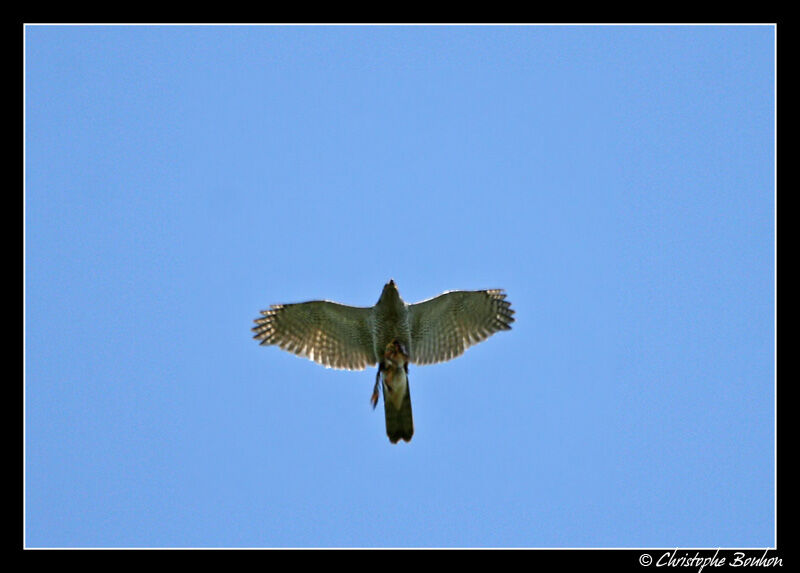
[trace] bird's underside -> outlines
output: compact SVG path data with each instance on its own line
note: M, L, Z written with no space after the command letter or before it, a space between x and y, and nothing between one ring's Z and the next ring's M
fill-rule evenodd
M387 346L379 365L371 402L374 410L377 403L379 385L383 390L386 431L391 443L396 443L401 439L407 442L411 440L414 431L408 380L408 355L404 346L398 340L393 340Z
M371 403L376 406L378 386L383 391L387 433L392 443L402 440L409 441L414 432L408 383L408 364L424 365L445 361L461 355L467 348L484 340L499 330L510 330L514 314L503 290L449 291L430 299L414 304L404 303L393 280L384 286L379 300L374 307L352 307L329 301L318 301L272 306L255 320L254 337L263 345L273 345L331 368L359 370L378 364L378 372Z

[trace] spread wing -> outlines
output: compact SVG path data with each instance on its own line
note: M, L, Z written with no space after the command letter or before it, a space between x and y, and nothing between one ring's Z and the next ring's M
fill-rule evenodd
M411 363L422 365L445 361L461 355L467 348L484 340L499 330L510 330L514 312L510 307L510 303L505 300L506 294L501 290L483 290L479 291L450 291L433 298L409 306L409 312L411 335Z
M313 301L301 303L271 306L269 310L260 311L263 317L255 319L257 326L252 329L256 334L254 338L261 341L260 345L276 345L299 356L306 357L326 367L338 369L361 370L376 363L370 325L372 312L371 308L352 307L328 301Z

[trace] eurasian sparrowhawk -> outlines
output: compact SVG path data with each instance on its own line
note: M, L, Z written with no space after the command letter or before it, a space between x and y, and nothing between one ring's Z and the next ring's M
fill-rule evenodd
M462 354L468 347L482 341L499 330L510 330L513 312L503 290L449 291L430 299L413 304L404 303L394 282L390 280L384 287L377 304L371 307L352 307L329 301L317 301L271 306L269 310L261 311L262 317L255 320L254 337L263 345L273 345L331 368L360 370L379 364L372 400L373 409L378 399L378 385L382 377L387 435L392 443L410 440L414 431L408 383L408 364L425 365L449 360Z

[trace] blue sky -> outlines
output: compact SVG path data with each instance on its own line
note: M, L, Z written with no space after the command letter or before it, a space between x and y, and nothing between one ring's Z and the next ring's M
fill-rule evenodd
M311 547L761 547L774 545L775 198L774 28L770 26L678 27L88 27L28 26L25 32L25 362L26 546ZM368 405L375 371L335 371L251 340L252 320L270 304L322 299L370 307L391 277L408 303L454 289L504 288L516 312L513 330L497 334L452 362L410 369L416 434L410 444L390 445L381 412Z

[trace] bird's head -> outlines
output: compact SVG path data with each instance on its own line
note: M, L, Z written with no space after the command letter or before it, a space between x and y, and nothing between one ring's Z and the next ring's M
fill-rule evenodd
M379 302L382 300L387 301L392 300L399 299L399 292L397 288L396 284L391 278L390 281L384 285L381 296Z

